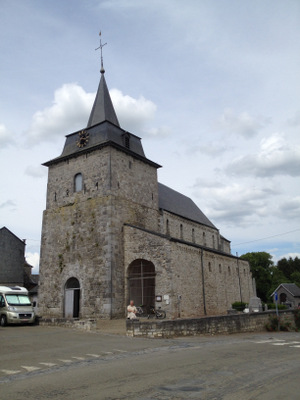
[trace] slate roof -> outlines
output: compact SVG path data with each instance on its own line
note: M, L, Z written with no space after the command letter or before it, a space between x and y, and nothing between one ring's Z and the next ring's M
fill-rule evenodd
M159 206L159 208L170 212L177 215L210 227L216 229L218 229L215 226L205 215L192 200L188 197L158 182Z
M114 109L104 75L104 69L101 69L101 77L96 96L87 125L88 128L98 124L105 121L108 121L119 127L120 127L118 119Z
M161 166L146 158L142 147L141 138L121 128L115 112L104 76L104 70L101 68L101 77L96 96L88 122L87 127L66 136L66 140L62 154L60 156L45 163L43 165L48 166L94 150L109 145L114 147L146 162L157 168ZM84 146L78 147L79 134L83 131L88 135L88 141Z
M274 295L276 291L278 291L279 288L282 287L286 290L294 297L300 297L300 288L294 283L283 283L279 285L271 295L272 296Z
M18 237L12 232L7 228L4 225L0 230L0 236L3 237L7 236L11 236L24 244L25 247L25 243L24 240L23 240Z

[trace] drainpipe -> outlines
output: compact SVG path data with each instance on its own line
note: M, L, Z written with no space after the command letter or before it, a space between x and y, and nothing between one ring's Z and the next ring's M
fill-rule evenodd
M203 303L204 315L207 315L206 307L205 292L205 287L204 272L203 255L203 247L201 250L201 264L202 278L202 282L203 298Z
M239 264L238 253L236 253L237 261L237 266L238 276L239 284L240 296L240 300L242 304L242 295L241 286L240 275Z
M113 313L113 309L112 311L113 305L113 273L112 268L113 270L112 252L112 248L113 246L112 241L113 237L112 232L112 193L111 189L112 185L111 162L111 150L110 148L109 161L109 186L110 206L110 213L109 234L110 241L109 252L110 272L110 294L111 292L110 299L110 319L112 319Z

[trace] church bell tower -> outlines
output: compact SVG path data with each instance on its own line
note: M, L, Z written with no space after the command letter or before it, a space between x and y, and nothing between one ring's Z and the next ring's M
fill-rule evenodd
M43 214L40 267L39 314L44 317L67 318L104 318L123 317L125 310L125 281L123 224L132 224L147 229L158 230L158 195L157 170L160 166L145 157L140 137L121 128L106 84L102 55L102 44L100 39L101 59L101 77L94 103L86 127L67 135L62 154L44 164L48 169L48 176L46 209Z

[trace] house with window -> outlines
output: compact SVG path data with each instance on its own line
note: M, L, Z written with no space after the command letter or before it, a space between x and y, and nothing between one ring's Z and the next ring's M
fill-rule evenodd
M5 286L10 285L16 285L23 286L24 282L25 249L25 240L20 239L6 227L2 227L0 230L0 250L1 254L0 261L0 284Z
M0 261L0 286L21 286L27 289L32 300L37 302L38 288L38 275L32 275L32 266L28 264L25 258L25 251L26 241L20 239L6 227L2 227L0 230L0 250L1 254Z
M272 294L271 296L273 299L274 304L275 302L275 293L277 293L278 297L278 304L282 304L287 305L292 308L296 308L300 306L300 288L294 283L281 283Z
M231 254L230 241L221 236L220 231L190 198L157 181L157 171L162 166L146 157L140 137L123 129L120 125L110 97L102 66L100 81L92 110L86 127L67 135L62 153L44 164L48 169L48 178L46 208L43 215L40 267L39 313L43 317L68 318L110 318L124 317L127 303L133 299L137 305L156 306L165 309L169 318L225 314L234 301L248 302L254 294L250 269L247 262Z

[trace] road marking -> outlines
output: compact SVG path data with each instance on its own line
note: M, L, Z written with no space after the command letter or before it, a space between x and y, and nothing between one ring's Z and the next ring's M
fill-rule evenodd
M290 345L295 344L300 342L294 341L292 342L278 343L270 343L273 345Z
M276 342L284 342L284 340L276 339L267 339L269 340L254 341L254 343L261 344L270 343L272 344Z
M49 367L52 367L58 365L54 363L49 363L41 362L39 364Z
M102 352L105 354L113 354L113 352Z
M0 371L8 375L16 374L22 372L19 370L7 370L3 369Z
M293 347L300 348L300 345L293 345L291 346L288 347Z
M40 369L39 367L29 366L21 366L21 368L23 368L27 370L29 372L35 371Z
M80 360L81 361L86 359L82 357L81 357L72 356L73 359Z
M73 361L73 360L59 359L59 361L66 363L72 363Z
M127 353L127 351L116 349L112 349L115 351L123 353Z
M97 358L101 356L97 354L96 354L87 354L85 355L89 356Z

